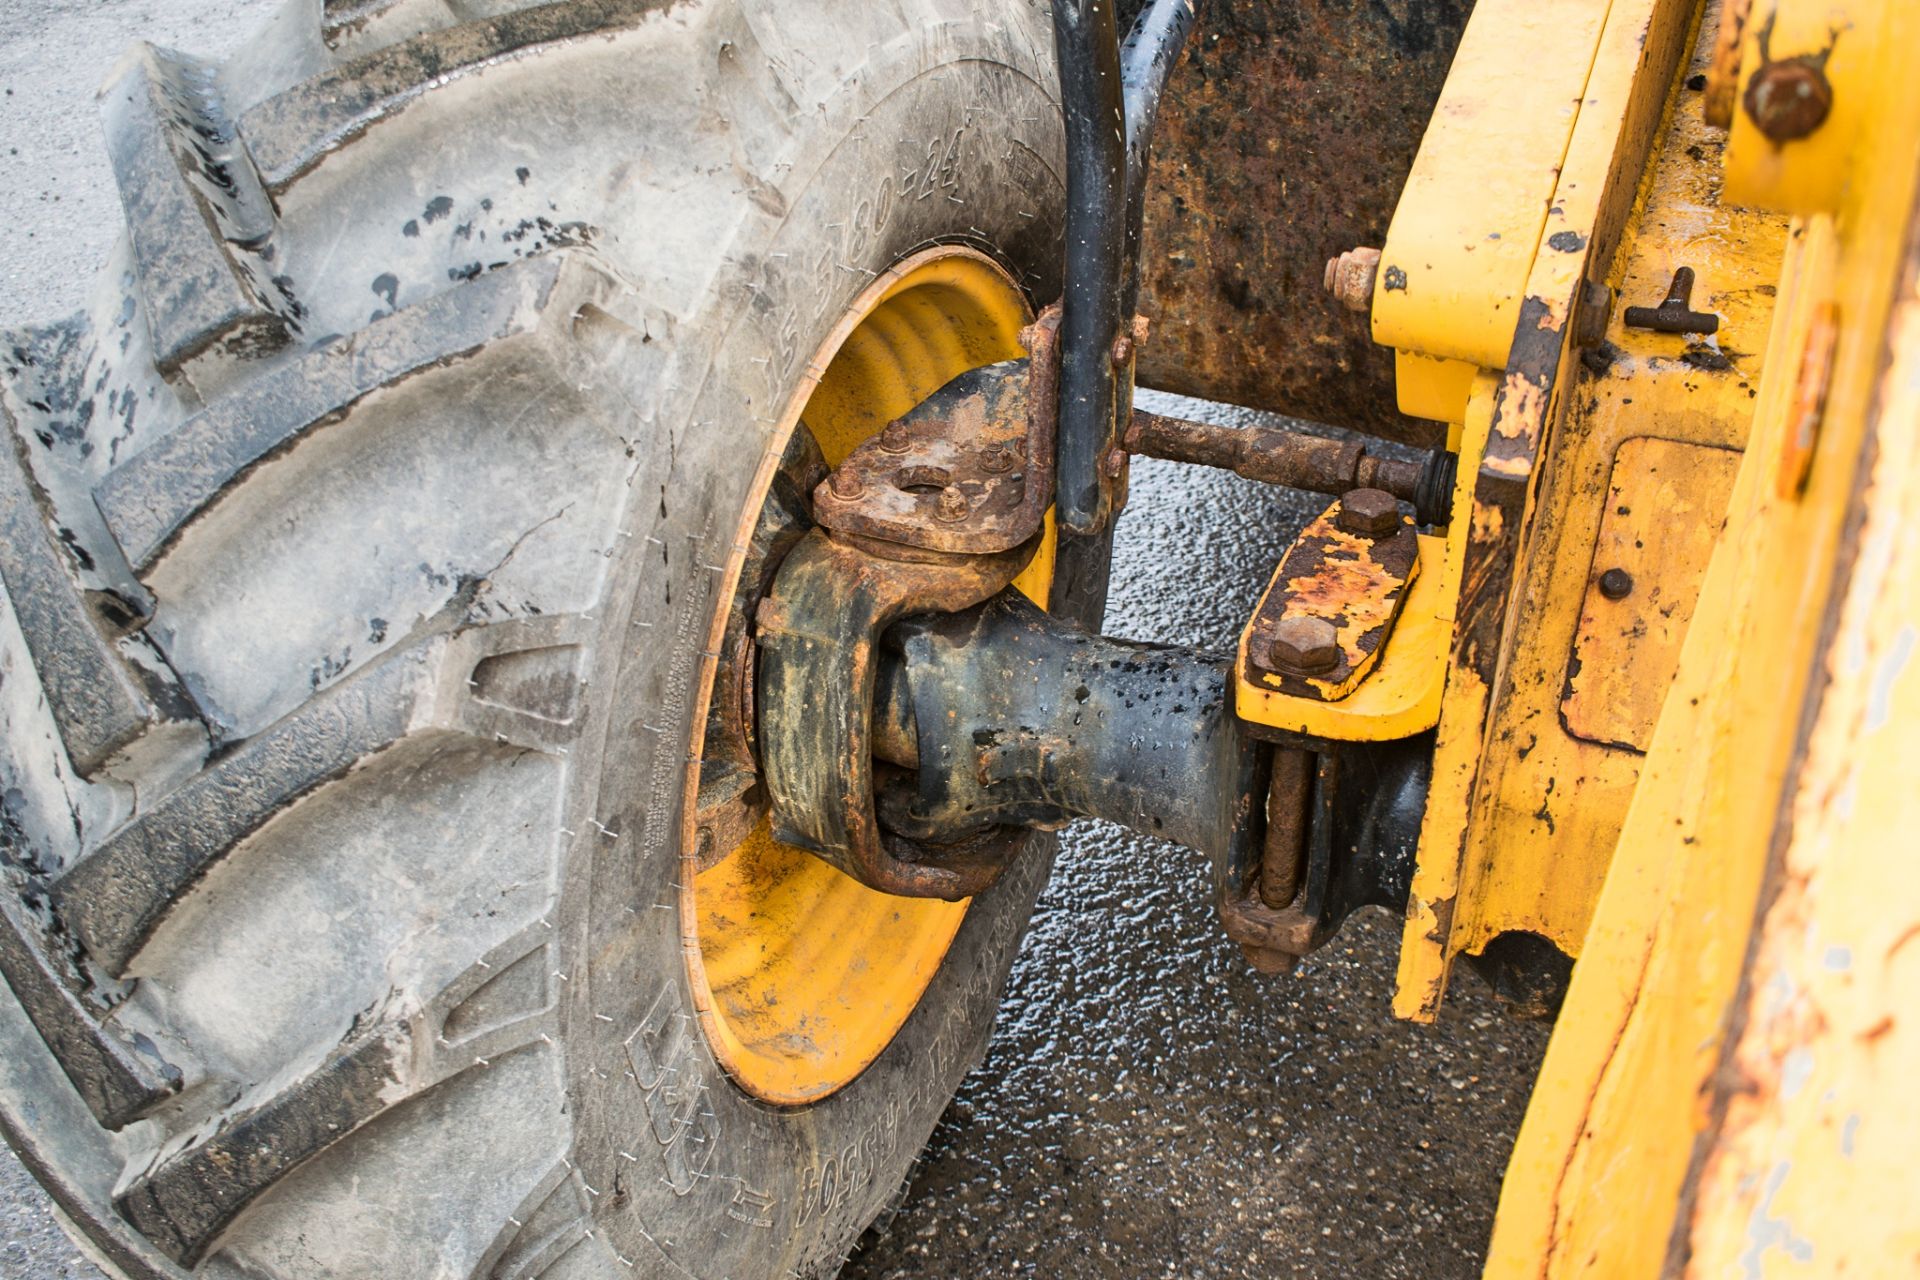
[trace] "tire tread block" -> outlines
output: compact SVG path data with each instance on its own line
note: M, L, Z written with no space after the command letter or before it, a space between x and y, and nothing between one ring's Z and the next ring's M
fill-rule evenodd
M420 35L355 60L336 71L315 77L246 111L239 125L268 189L278 195L330 153L438 85L545 46L637 25L646 15L668 8L673 0L573 0L569 3L549 3Z
M249 250L265 243L275 227L270 204L221 107L210 68L142 44L102 95L106 141L123 207L157 367L170 378L189 360L217 342L273 349L289 339L289 315L297 319L298 308L288 296L262 296L273 288L262 264L250 260Z
M323 346L250 382L245 388L219 400L115 469L94 491L95 503L136 572L150 568L190 521L257 466L320 425L339 420L360 398L424 370L451 363L499 340L535 328L562 270L563 258L543 256L494 271L375 322L353 338Z
M365 1011L315 1069L293 1081L238 1101L226 1114L185 1139L163 1145L144 1172L126 1182L114 1202L119 1212L166 1255L188 1267L198 1263L228 1224L302 1164L376 1120L470 1070L487 1069L507 1055L551 1043L555 1009L551 1001L517 1019L451 1046L443 1035L447 1015L497 972L530 955L549 956L551 931L543 921L525 929L496 948L424 1004L412 1006L397 992L382 1006Z
M19 451L18 434L8 429L8 439L0 442L0 573L51 712L73 764L82 775L91 774L119 749L137 737L155 717L154 707L96 623L55 541Z
M115 976L121 973L168 911L238 844L294 801L396 741L407 732L414 704L413 687L422 677L419 655L409 650L341 686L241 746L66 870L52 887L58 911L94 961Z
M86 982L12 893L0 888L0 972L86 1106L103 1126L117 1131L181 1089L182 1069L163 1060L157 1048L144 1040L127 1037L91 1009L80 994Z

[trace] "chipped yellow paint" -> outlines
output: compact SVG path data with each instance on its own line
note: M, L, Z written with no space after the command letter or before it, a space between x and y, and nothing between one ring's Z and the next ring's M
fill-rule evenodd
M1438 719L1467 531L1463 521L1444 536L1420 535L1420 559L1395 628L1377 654L1370 675L1339 702L1324 702L1264 688L1245 679L1247 647L1253 626L1252 617L1240 635L1236 659L1236 715L1250 722L1334 740L1391 741L1432 728ZM1473 467L1485 445L1489 417L1483 411L1476 420L1469 415L1457 448L1461 459L1452 509L1461 510L1470 491ZM1267 596L1264 592L1252 615L1257 618Z
M1621 443L1612 464L1560 704L1565 730L1578 739L1645 752L1676 666L1702 579L1718 539L1740 454L1723 445L1636 436ZM1600 582L1610 571L1626 574L1629 585L1623 598L1608 598Z
M1885 57L1833 87L1870 105L1857 162L1840 182L1837 209L1797 220L1788 243L1749 444L1717 549L1509 1169L1486 1270L1496 1277L1909 1275L1920 1252L1911 1155L1920 1127L1911 1065L1920 1043L1911 997L1920 973L1920 886L1909 864L1918 802L1911 763L1920 747L1920 696L1912 666L1920 603L1920 236L1920 83L1900 63L1920 42L1920 9L1755 3L1755 26L1780 13L1782 30L1836 20ZM1779 455L1790 447L1801 352L1819 316L1837 317L1830 384L1803 490L1781 492Z
M1742 34L1738 83L1742 97L1735 100L1726 153L1727 199L1801 215L1837 211L1846 199L1848 185L1878 158L1869 141L1881 137L1873 117L1882 105L1873 93L1835 92L1827 118L1806 138L1776 143L1762 132L1744 106L1743 95L1763 65L1802 57L1819 63L1830 84L1869 85L1883 72L1886 59L1910 63L1913 51L1890 48L1879 36L1912 0L1847 0L1843 3L1771 3L1755 0Z
M1436 803L1430 800L1403 939L1396 1012L1422 1020L1435 1016L1455 957L1480 951L1503 932L1530 931L1577 957L1641 766L1633 742L1649 732L1675 658L1672 646L1625 647L1612 678L1637 684L1637 701L1616 709L1615 737L1595 742L1569 732L1560 707L1603 515L1622 504L1608 491L1616 454L1626 441L1652 436L1689 445L1737 449L1744 442L1785 222L1717 203L1716 138L1693 113L1661 109L1689 69L1677 55L1693 28L1691 10L1656 0L1621 1L1612 10L1547 226L1569 243L1616 245L1606 279L1620 298L1606 332L1601 374L1581 364L1566 317L1593 260L1575 252L1543 252L1528 287L1531 310L1514 343L1513 362L1494 387L1492 435L1476 492L1473 535L1435 762ZM1720 314L1721 331L1711 344L1624 327L1624 304L1658 302L1679 264L1698 272L1694 306ZM1706 548L1686 540L1635 573L1640 590L1678 603L1697 585ZM1660 516L1719 523L1698 491L1677 502L1656 484L1628 499ZM1665 47L1672 74L1651 77ZM1651 148L1651 165L1621 159Z
M1475 5L1391 223L1383 251L1372 307L1373 340L1399 350L1494 370L1505 366L1528 280L1609 6L1595 0L1482 0ZM1455 373L1454 391L1465 392L1467 377Z

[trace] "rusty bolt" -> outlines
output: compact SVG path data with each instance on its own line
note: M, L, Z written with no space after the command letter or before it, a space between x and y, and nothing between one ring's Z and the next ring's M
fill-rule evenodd
M1622 600L1633 591L1634 582L1630 574L1621 568L1615 567L1607 570L1600 575L1598 582L1599 590L1604 597L1610 600Z
M1393 533L1401 526L1401 519L1396 498L1386 491L1372 488L1361 488L1349 491L1342 496L1336 520L1339 528L1348 533L1369 537L1377 537Z
M1118 478L1126 468L1128 455L1123 449L1115 447L1108 452L1103 461L1103 472L1109 479Z
M1268 654L1271 666L1277 670L1299 674L1323 673L1337 666L1341 657L1337 627L1328 620L1314 617L1296 616L1282 619L1273 629Z
M1357 312L1369 311L1381 258L1381 251L1374 248L1360 247L1344 252L1338 257L1328 261L1323 281L1326 291L1350 310Z
M1280 949L1242 942L1241 946L1246 959L1257 972L1267 976L1275 976L1292 972L1302 957Z
M995 474L1003 473L1015 466L1016 456L1012 450L1003 444L996 444L986 449L981 456L981 466L985 471Z
M970 502L962 490L956 486L949 485L941 490L936 504L936 515L938 519L948 522L955 522L966 519L970 511Z
M834 470L829 479L829 490L834 497L846 500L858 499L865 491L864 483L856 473L845 469Z
M1819 62L1811 58L1799 57L1769 62L1760 67L1749 81L1742 101L1747 113L1763 134L1778 144L1808 137L1824 123L1832 108L1833 90Z
M1612 290L1607 286L1588 280L1583 280L1574 322L1574 343L1583 348L1596 348L1604 339L1614 300Z
M880 437L880 448L890 453L903 453L909 449L911 442L908 430L903 422L896 420L890 422L884 427Z
M1135 347L1132 336L1128 333L1123 333L1115 338L1110 355L1112 364L1116 367L1124 367L1133 359Z

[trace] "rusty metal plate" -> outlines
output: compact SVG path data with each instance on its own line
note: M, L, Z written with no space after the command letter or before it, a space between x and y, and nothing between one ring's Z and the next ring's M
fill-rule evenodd
M1311 522L1285 554L1257 610L1245 650L1245 678L1259 687L1330 702L1347 697L1377 661L1419 567L1418 539L1411 516L1399 515L1396 531L1375 537L1347 532L1338 525L1339 502ZM1275 669L1267 657L1282 621L1296 618L1315 618L1331 622L1337 636L1338 657L1326 670L1308 676Z
M1560 712L1569 733L1584 740L1645 753L1678 664L1681 648L1707 566L1719 536L1741 454L1737 449L1651 438L1626 439L1616 451L1585 598L1570 657Z
M1327 259L1349 248L1381 244L1473 5L1467 0L1355 5L1347 0L1217 0L1207 8L1170 83L1155 139L1142 253L1142 308L1154 321L1153 339L1140 350L1137 378L1144 386L1271 410L1432 447L1445 439L1439 425L1403 415L1396 408L1393 354L1371 342L1367 317L1348 311L1321 289ZM1118 7L1124 28L1141 5L1128 0Z
M989 365L961 375L854 449L814 493L814 517L822 525L837 532L930 551L966 554L996 554L1021 545L1039 531L1052 496L1058 393L1057 341L1059 312L1057 304L1021 333L1030 358Z

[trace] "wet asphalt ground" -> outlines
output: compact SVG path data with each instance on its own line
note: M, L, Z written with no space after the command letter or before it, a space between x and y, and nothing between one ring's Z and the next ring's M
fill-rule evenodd
M1478 1274L1503 1168L1545 1040L1545 1028L1509 1021L1479 982L1463 972L1437 1027L1397 1023L1389 1012L1399 922L1365 912L1290 978L1255 975L1217 929L1199 856L1092 822L1065 831L1056 870L1014 973L988 1055L948 1110L890 1227L872 1234L843 1274L862 1280L968 1276L1456 1279ZM279 6L278 0L0 0L0 325L61 315L76 309L119 229L119 212L91 96L119 52L138 37L218 57ZM1132 503L1120 526L1107 631L1119 635L1228 649L1277 556L1316 502L1217 473L1146 460L1135 466ZM47 1201L9 1153L0 1149L0 1280L101 1280L54 1225ZM1143 397L1143 407L1233 422L1242 411Z

